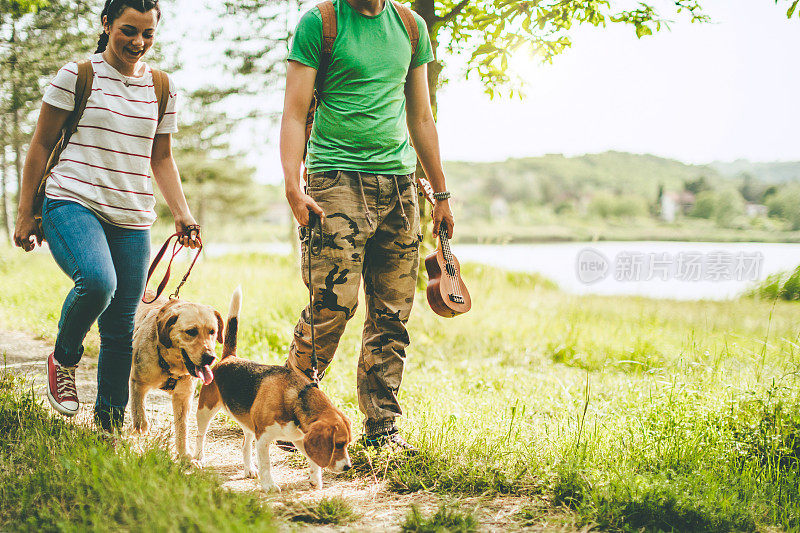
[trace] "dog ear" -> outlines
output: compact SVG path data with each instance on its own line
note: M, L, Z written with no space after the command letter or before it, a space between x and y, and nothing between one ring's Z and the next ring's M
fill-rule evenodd
M352 439L351 426L349 419L349 418L342 413L342 417L345 423L346 430L347 436L347 441L348 445L350 443Z
M324 468L330 465L333 456L334 444L334 427L322 421L318 421L311 424L310 431L304 437L304 446L306 453L311 460L319 466Z
M170 336L170 331L173 325L177 322L178 316L171 308L173 307L173 302L171 301L161 308L156 319L157 330L159 342L166 348L171 348L172 344Z
M218 311L214 310L214 313L217 319L218 324L217 333L217 341L220 345L224 343L224 323L223 319L221 315Z

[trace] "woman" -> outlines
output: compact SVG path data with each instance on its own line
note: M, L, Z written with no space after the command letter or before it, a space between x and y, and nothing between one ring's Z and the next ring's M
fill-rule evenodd
M91 325L97 320L101 339L98 369L98 392L94 410L96 424L107 431L121 426L124 418L132 353L132 336L135 311L144 290L149 255L150 227L156 218L149 166L174 218L176 230L184 234L183 243L194 248L199 231L186 202L171 149L171 134L177 131L175 91L171 84L165 115L159 123L152 71L141 59L152 46L160 16L159 0L107 0L101 16L103 28L96 53L90 58L93 75L89 99L76 129L47 180L42 215L42 229L56 263L75 282L62 307L54 351L47 360L48 398L57 412L71 417L79 408L74 372L83 352L83 341ZM15 244L30 252L42 239L34 218L34 197L49 156L74 105L77 63L70 63L63 67L45 91L41 111L25 162L14 238Z

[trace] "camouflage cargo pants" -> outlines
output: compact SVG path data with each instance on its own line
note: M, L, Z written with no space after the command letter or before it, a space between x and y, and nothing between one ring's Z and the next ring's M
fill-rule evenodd
M345 171L310 174L306 191L327 213L322 229L324 245L320 255L312 256L313 305L319 373L323 373L332 360L347 321L354 315L357 306L359 285L363 276L366 308L366 317L357 372L357 390L360 409L365 416L365 433L374 434L394 429L394 419L402 414L396 395L401 383L409 336L405 326L414 301L420 242L418 199L413 175L379 175ZM308 306L302 313L295 330L287 365L310 375L311 337ZM308 248L302 243L303 279L308 284L307 260Z

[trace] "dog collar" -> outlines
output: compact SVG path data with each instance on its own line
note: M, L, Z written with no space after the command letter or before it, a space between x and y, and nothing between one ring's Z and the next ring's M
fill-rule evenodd
M170 366L161 354L160 345L157 349L158 359L158 363L161 369L169 375L168 379L166 381L160 388L161 390L170 391L174 390L174 389L177 384L178 380L172 375Z

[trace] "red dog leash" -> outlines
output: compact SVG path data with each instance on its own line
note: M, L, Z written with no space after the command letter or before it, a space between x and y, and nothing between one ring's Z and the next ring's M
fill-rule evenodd
M143 294L141 301L146 304L150 304L160 297L169 281L173 260L184 247L179 238L189 235L193 231L197 231L197 235L196 240L200 246L186 273L170 298L178 298L180 290L188 278L194 265L199 257L203 247L202 241L199 234L200 230L199 226L192 225L187 227L187 232L183 233L177 232L169 236L151 263L148 273L145 289L158 265L162 259L173 237L177 238L173 244L172 255L170 259L163 279L159 284L153 299L147 302Z

